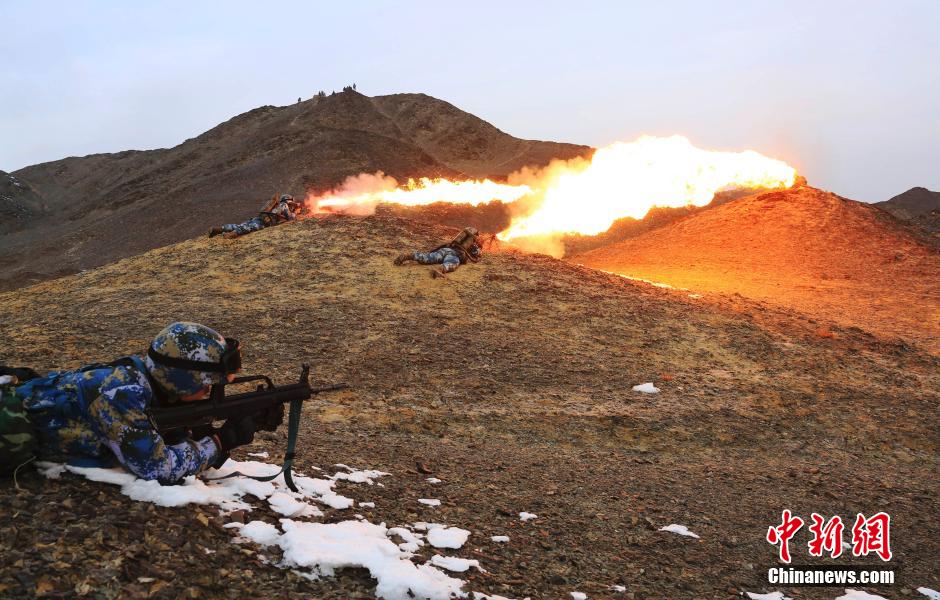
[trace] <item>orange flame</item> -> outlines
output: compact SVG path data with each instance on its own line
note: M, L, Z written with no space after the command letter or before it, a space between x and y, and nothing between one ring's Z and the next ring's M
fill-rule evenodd
M389 203L407 206L423 206L438 202L442 202L475 206L495 200L510 203L530 194L532 190L527 185L514 185L500 184L487 179L458 181L425 178L409 179L404 186L398 188L396 180L379 172L374 175L362 174L347 179L342 186L324 195L307 198L307 204L315 212L340 212L350 214L371 214L379 203Z
M508 185L487 180L450 181L443 179L410 180L401 188L394 179L381 173L351 177L339 188L324 195L307 198L314 212L342 212L354 214L371 214L377 204L385 202L414 206L443 202L476 205L494 200L516 203L511 226L498 236L522 247L560 255L559 238L565 234L595 235L604 232L618 219L626 217L641 218L653 207L703 206L712 200L716 192L732 188L785 188L793 185L797 171L784 162L766 157L754 151L734 152L709 151L696 148L684 137L676 135L664 138L644 136L632 142L618 142L596 151L592 158L557 161L538 171L523 170L510 176Z

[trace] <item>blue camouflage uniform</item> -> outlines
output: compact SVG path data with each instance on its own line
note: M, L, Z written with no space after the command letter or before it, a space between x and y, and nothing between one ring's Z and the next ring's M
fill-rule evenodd
M224 233L233 232L240 236L256 231L258 231L266 227L262 216L258 216L239 224L227 224L220 227ZM291 208L290 203L282 198L274 208L270 212L275 220L275 224L294 220L298 217Z
M226 233L231 232L237 233L239 236L263 229L265 226L260 216L259 216L239 224L226 224L221 227L222 231Z
M192 394L213 383L213 374L187 371L155 365L150 357L131 356L110 365L94 365L75 371L57 371L17 386L16 391L37 431L40 459L67 460L70 464L82 466L113 466L116 462L143 479L172 483L211 467L222 456L217 442L208 436L198 440L187 439L174 445L167 445L154 427L147 412L159 392L170 398ZM191 323L175 323L163 331L151 346L163 353L205 362L215 361L224 349L224 339L209 328Z
M434 264L441 264L443 272L448 273L457 269L461 264L460 252L447 246L433 251L427 252L423 252L415 251L412 256L413 260L421 264L429 265ZM478 259L482 254L482 250L478 245L474 244L469 248L468 252L474 259Z
M134 366L103 367L81 371L53 372L43 378L32 380L17 388L17 395L21 397L39 436L40 457L47 459L68 459L70 463L85 466L113 466L116 461L141 478L170 483L202 471L215 462L219 451L213 439L190 440L171 446L166 445L150 421L147 411L154 398L154 393L146 375L146 368L141 357L129 357Z

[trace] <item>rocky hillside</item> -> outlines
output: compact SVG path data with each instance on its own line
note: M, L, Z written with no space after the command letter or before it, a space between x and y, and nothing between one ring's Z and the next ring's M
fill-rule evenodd
M266 106L247 112L173 148L147 151L130 151L59 160L22 169L12 174L35 194L17 222L16 231L0 238L0 289L17 287L46 278L92 267L203 233L210 225L245 220L276 191L304 195L307 190L330 188L354 173L382 171L398 179L420 176L504 176L522 165L544 165L553 158L568 158L591 151L583 146L517 139L445 102L418 93L371 98L349 91L284 107ZM0 211L18 211L10 200L0 199Z
M44 209L38 193L29 184L6 172L0 170L0 232L4 233L30 226L31 221Z
M915 187L886 201L874 204L890 213L901 220L906 221L925 232L929 236L940 240L940 192L934 192L922 187Z
M940 192L934 192L922 187L915 187L886 201L877 203L874 205L893 214L903 220L910 220L921 215L940 210Z
M340 463L392 473L367 491L375 505L342 510L323 507L326 523L351 519L356 511L373 523L444 522L470 530L469 544L451 554L479 560L486 572L462 573L470 589L517 598L561 598L578 589L593 598L625 598L610 587L621 584L633 598L739 598L743 592L769 592L765 568L776 564L776 551L763 537L785 507L803 516L887 512L892 516L892 547L904 581L894 588L868 588L888 596L921 586L939 590L940 520L936 504L940 405L940 362L916 347L880 338L820 315L814 317L733 296L663 289L553 259L491 248L483 262L462 268L443 281L429 278L427 267L392 267L391 258L403 249L428 246L453 235L454 230L381 215L365 218L331 216L277 227L235 240L199 238L39 285L0 294L0 362L62 368L140 351L167 322L183 318L203 322L244 341L246 370L292 381L302 361L312 361L317 382L347 381L352 388L306 403L297 467L306 472ZM22 472L17 485L0 489L0 591L10 596L99 594L106 597L227 598L249 590L260 597L372 598L375 583L363 568L312 581L276 567L278 551L230 543L234 534L209 507L162 508L128 499L116 487L66 475L54 482ZM283 429L236 453L269 452L274 462L283 450ZM835 598L833 589L781 587L787 596L815 600ZM686 525L700 540L658 530L672 523ZM276 524L282 515L258 510L250 518ZM640 394L632 386L654 382L659 394ZM752 201L776 216L773 197ZM805 530L793 541L805 562ZM417 503L417 498L442 499L434 510ZM538 514L534 521L520 522L520 510ZM423 547L414 561L425 562L432 549ZM490 540L508 532L508 544Z
M864 329L940 353L940 300L936 288L940 277L940 251L887 214L867 204L852 201L804 185L790 190L749 196L688 217L629 240L598 249L570 259L592 267L696 291L714 291L739 294L776 305L790 307L824 320Z

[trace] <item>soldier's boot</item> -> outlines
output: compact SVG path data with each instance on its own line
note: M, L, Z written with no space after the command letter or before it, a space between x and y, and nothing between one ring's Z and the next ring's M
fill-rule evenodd
M219 235L223 233L223 231L221 227L211 227L208 233L208 237L212 238L213 237Z
M238 237L239 235L238 233L233 231L229 231L224 233L223 236L225 239L234 239Z
M446 272L441 269L432 268L431 271L431 277L436 279L439 278L445 278L446 276Z
M400 266L406 262L414 259L413 253L403 253L396 257L393 261L395 265Z

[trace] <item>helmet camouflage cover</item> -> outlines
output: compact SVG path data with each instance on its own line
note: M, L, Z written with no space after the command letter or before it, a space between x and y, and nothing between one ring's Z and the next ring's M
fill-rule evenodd
M226 349L226 341L220 334L208 327L195 323L177 322L168 326L158 334L152 343L151 348L163 356L207 363L218 363ZM220 373L194 371L155 363L148 355L145 359L147 367L153 377L165 391L174 396L181 397L193 394L220 381Z

